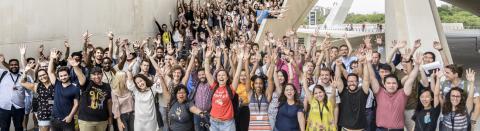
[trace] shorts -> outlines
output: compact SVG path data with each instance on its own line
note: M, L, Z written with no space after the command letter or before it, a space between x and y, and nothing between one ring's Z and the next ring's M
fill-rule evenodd
M38 120L38 126L47 127L45 126L50 126L51 125L51 121L49 120Z

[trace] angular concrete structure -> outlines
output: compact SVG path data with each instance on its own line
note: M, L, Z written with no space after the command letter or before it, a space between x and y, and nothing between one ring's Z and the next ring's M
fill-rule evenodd
M354 0L340 0L335 2L340 3L335 5L334 6L325 20L324 25L328 27L344 24L344 22L352 5L353 1Z
M396 40L402 41L405 40L408 42L408 47L412 47L415 40L421 38L422 40L422 45L419 50L423 52L429 51L434 52L436 56L440 56L439 52L433 49L433 41L440 41L444 48L444 52L446 53L448 58L451 63L452 61L450 52L437 10L435 0L403 0L399 1L395 0L386 0L385 5L385 23L386 27L385 32L385 39L387 47L391 47L391 41ZM386 48L388 53L391 48Z

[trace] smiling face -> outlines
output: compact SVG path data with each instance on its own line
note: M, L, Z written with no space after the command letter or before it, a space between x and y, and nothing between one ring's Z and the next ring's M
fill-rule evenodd
M44 83L49 82L49 78L47 72L45 70L41 70L37 72L37 79L42 83Z
M319 88L314 88L313 95L314 98L319 101L323 101L325 98L326 93L322 90Z
M103 54L102 50L98 49L95 51L94 57L95 55L95 59L99 60L103 59L104 54Z
M254 85L253 86L255 90L255 93L261 93L264 87L264 81L263 80L258 78L259 79L255 79L254 81Z
M285 90L284 94L286 97L286 98L290 100L295 99L294 96L295 98L295 90L293 86L291 85L287 85L284 90Z
M144 61L142 62L140 68L141 66L141 72L148 72L150 67L150 63L146 61Z
M349 90L352 91L353 91L357 90L358 84L358 77L356 76L348 76L347 79L347 85Z
M218 72L216 77L219 84L220 85L224 86L225 85L227 84L228 76L226 71L222 70Z
M320 82L325 85L326 85L330 84L331 76L330 72L326 70L322 70L320 71L320 75L319 79L320 77Z
M391 77L387 77L385 80L385 81L384 85L387 92L390 93L395 93L397 91L399 87L398 86L398 80L397 82L396 78Z
M450 102L452 103L452 107L455 107L459 105L461 101L462 96L461 92L460 92L457 90L452 90L449 97L450 97Z
M15 74L19 72L19 65L18 61L10 61L9 64L9 71Z
M97 72L92 74L91 75L91 79L95 84L100 85L102 82L102 78L103 76L101 72Z
M445 68L445 73L446 79L451 81L457 78L458 78L458 73L454 73L450 68Z
M146 83L146 81L139 77L137 77L136 79L135 77L135 82L139 89L141 90L145 90L147 88Z
M247 75L245 71L241 71L239 78L240 82L241 83L245 84L246 82L246 78L247 80L246 75Z
M286 79L284 75L282 75L284 74L280 72L282 71L278 71L277 75L279 76L277 76L280 83L284 83Z
M62 83L66 83L69 82L70 77L69 76L68 72L66 71L59 71L58 74L59 79Z
M433 102L433 95L432 97L429 91L424 91L420 96L420 101L424 108L428 108L431 107L431 103Z
M183 88L179 89L180 90L176 93L176 97L179 103L181 103L185 102L187 97L185 96L187 96L187 92L186 92L185 88Z

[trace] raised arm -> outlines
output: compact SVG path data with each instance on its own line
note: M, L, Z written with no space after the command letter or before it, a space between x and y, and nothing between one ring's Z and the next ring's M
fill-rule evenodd
M306 100L308 104L311 99L312 97L312 92L308 89L309 85L306 83L308 83L305 75L306 75L305 73L302 77L302 81L300 82L302 82L302 86L303 90L305 93L305 102Z
M364 93L367 94L368 94L370 86L370 82L369 80L370 76L368 76L372 74L366 72L370 71L369 70L369 67L367 65L363 65L363 72L365 72L361 74L363 75L362 82L362 88ZM364 64L366 64L365 62Z
M238 56L237 65L235 73L233 78L232 85L235 89L238 87L239 82L239 78L241 73L243 58L243 57L247 56L244 54L249 52L245 52L242 50L240 54Z
M274 62L276 59L277 54L271 53L271 58L268 70L267 71L268 85L266 91L267 101L269 102L271 101L273 92L275 87L274 76L273 76L275 71L273 70L275 70L275 66Z
M417 77L420 65L421 65L423 60L422 59L422 55L421 53L417 53L415 61L415 65L413 69L409 74L404 86L403 90L404 90L406 95L409 96L412 92L413 87L414 82Z
M108 47L109 49L109 56L108 57L112 59L113 59L113 47L114 39L113 41L114 37L114 34L111 32L108 33L109 41Z
M405 47L407 44L407 42L406 41L402 41L399 43L398 43L395 41L394 41L391 43L395 45L394 46L393 49L389 52L387 53L386 58L386 62L387 64L391 64L392 62L392 58L395 53L397 53L398 50Z
M56 79L56 75L54 74L56 74L55 69L56 69L55 64L55 58L56 60L59 56L58 51L59 50L53 49L52 50L50 53L50 55L48 70L49 79L52 84L55 84Z
M70 55L70 43L69 45L68 41L64 41L65 52L64 56L65 54L64 59L64 60L68 60L67 59Z
M186 85L191 73L194 63L195 59L197 56L199 50L197 50L199 49L195 47L193 48L192 49L191 56L187 69L183 78L181 82L182 82L182 84Z
M342 73L341 68L343 68L342 66L342 62L340 58L338 60L337 58L335 65L336 63L335 69L335 73L334 78L338 80L341 80ZM345 87L343 82L339 81L336 81L336 83L334 83L336 87L339 92L342 92L344 88Z
M431 87L433 88L431 88L434 94L434 105L432 106L437 107L439 105L440 101L440 94L441 96L440 92L441 88L440 90L440 82L437 80L436 79L437 75L436 75L440 70L436 69L438 70L434 70L433 74L431 76Z
M450 60L449 62L448 58L443 50L443 48L440 42L436 41L434 41L433 44L434 49L438 50L442 58L442 62L445 66L446 65L450 64Z
M466 72L466 77L468 81L468 94L466 102L467 112L471 112L473 110L474 106L473 107L474 103L474 98L475 88L474 84L475 80L475 73L476 73L475 71L471 69L467 69Z
M78 78L80 87L84 86L86 82L86 79L85 74L84 74L79 66L80 62L79 62L72 58L68 58L68 61L69 63L72 67L74 71L74 72Z
M205 52L204 59L205 59L204 64L206 78L208 82L209 85L213 85L214 81L214 78L211 72L210 61L213 54L213 49L212 47L208 47Z
M345 33L343 38L348 48L348 55L346 56L350 56L353 50L352 46L348 39L347 33Z
M22 77L20 83L22 86L34 92L36 92L37 87L35 83L33 83L27 82L27 76L29 75L21 75ZM32 66L34 65L30 64L27 64L25 67L25 72L31 71L32 70Z
M381 88L379 82L375 76L375 74L372 64L372 51L370 50L368 50L366 55L367 67L369 69L368 72L364 72L364 74L367 73L369 73L369 79L371 83L371 86L373 93L377 94L380 88Z
M21 69L25 68L26 64L25 56L26 52L26 46L25 44L21 44L19 48L20 52L20 67ZM25 70L24 72L26 72Z

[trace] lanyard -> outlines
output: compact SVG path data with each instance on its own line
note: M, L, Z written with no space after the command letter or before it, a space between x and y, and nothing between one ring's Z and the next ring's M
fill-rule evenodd
M104 70L104 74L109 84L111 83L111 80L108 76ZM111 74L113 73L109 72L110 75L113 75Z
M12 82L13 80L14 87L18 81L18 80L20 76L17 75L16 79L14 81L14 79L11 73L9 74L11 77Z

